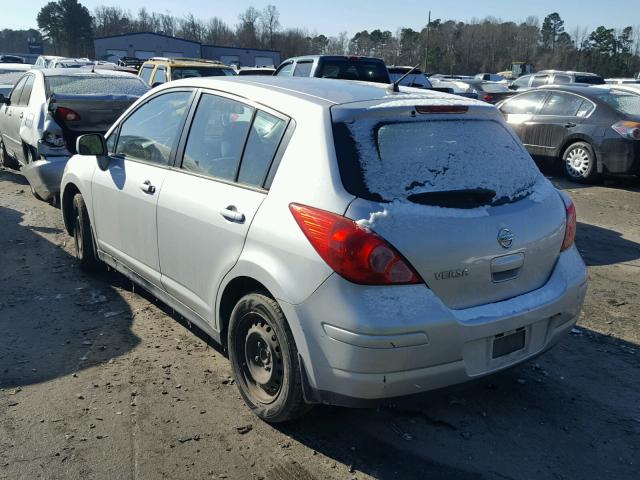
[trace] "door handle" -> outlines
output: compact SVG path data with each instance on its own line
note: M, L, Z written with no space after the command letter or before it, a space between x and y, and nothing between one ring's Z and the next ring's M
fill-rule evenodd
M19 118L22 119L24 117L24 113L22 112L21 111Z
M140 185L140 189L144 192L150 194L154 194L156 190L156 188L154 185L153 186L149 180L147 180Z
M563 125L567 128L572 128L576 126L577 126L577 124L572 122L568 122Z
M231 205L220 211L221 215L226 219L234 222L241 223L245 222L245 217L243 213L238 212L236 206Z

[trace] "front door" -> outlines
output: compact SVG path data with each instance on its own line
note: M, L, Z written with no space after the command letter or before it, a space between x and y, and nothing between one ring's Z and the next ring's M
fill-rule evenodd
M128 116L113 134L118 134L108 167L105 171L96 168L92 182L93 210L98 248L121 262L147 280L159 287L160 281L157 235L156 208L159 194L169 170L183 123L194 92L186 90L162 94L153 97Z
M33 75L29 75L23 77L15 86L10 95L10 104L2 106L2 123L0 127L5 148L9 154L17 159L20 163L25 163L25 157L22 146L22 141L20 135L20 127L24 118L25 112L25 106L21 104L21 98L24 87L29 77L31 77L31 85L33 81Z
M539 147L532 135L535 118L548 94L546 91L529 91L506 101L500 109L504 115L507 122L518 136L531 155L536 155L540 152Z
M270 166L288 121L274 112L270 113L229 97L205 93L201 96L184 146L180 168L169 172L162 187L158 204L158 238L163 288L213 326L215 321L213 310L219 285L224 277L233 267L241 254L249 227L267 193L264 186Z

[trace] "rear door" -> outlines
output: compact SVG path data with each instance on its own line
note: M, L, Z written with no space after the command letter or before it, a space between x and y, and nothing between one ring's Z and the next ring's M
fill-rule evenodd
M244 100L218 93L203 93L183 138L176 168L168 172L161 191L158 206L158 240L163 287L177 299L209 322L214 322L213 308L219 284L239 258L250 224L267 193L264 187L269 169L287 124L288 119L277 113L248 103Z
M591 103L582 97L569 93L555 91L550 93L542 107L527 127L527 134L531 144L535 145L536 155L548 157L557 157L560 149L566 139L584 119L577 115L584 101Z
M169 91L153 97L136 108L121 124L115 148L106 171L96 169L92 180L93 211L98 247L156 286L161 286L158 252L156 211L158 196L173 160L178 140L193 94L191 90Z
M22 142L19 135L19 130L21 122L24 117L24 107L20 102L23 89L29 77L25 75L15 86L12 90L10 96L10 104L2 107L2 119L1 132L3 137L3 141L6 149L12 156L16 157L19 161L24 162L24 156L22 146Z

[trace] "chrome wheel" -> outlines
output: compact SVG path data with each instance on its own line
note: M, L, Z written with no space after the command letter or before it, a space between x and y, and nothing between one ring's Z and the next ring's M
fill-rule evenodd
M574 146L565 154L566 169L568 174L573 177L580 178L585 178L588 174L591 168L591 156L589 151L583 146Z

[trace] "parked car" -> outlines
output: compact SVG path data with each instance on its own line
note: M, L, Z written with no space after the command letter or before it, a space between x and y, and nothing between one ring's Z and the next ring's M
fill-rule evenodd
M133 68L137 71L139 71L145 60L134 57L130 57L124 56L125 57L121 57L118 61L118 65L122 67L129 67Z
M59 58L53 59L49 62L47 68L81 68L83 67L94 66L94 62L86 58L64 58Z
M488 103L495 104L503 100L516 94L516 92L510 90L506 84L497 82L474 79L462 81L470 86L477 95L478 99Z
M477 91L467 83L471 79L463 80L456 80L446 79L442 76L438 75L434 75L429 78L435 90L443 91L447 88L452 93L456 95L472 99L477 99L479 96Z
M391 83L390 77L383 59L369 57L347 56L319 55L310 55L308 56L290 58L282 62L278 67L273 75L284 77L290 76L301 77L315 77L348 80L356 80L387 84Z
M499 74L489 73L478 73L480 74L476 74L474 78L478 80L481 80L495 82L506 82L506 78Z
M22 57L14 55L0 55L0 63L11 63L24 64L26 60Z
M391 93L387 85L326 79L266 77L238 78L217 77L173 82L150 91L116 122L105 137L91 134L78 138L78 154L69 161L62 180L62 209L66 230L74 236L79 266L89 272L101 260L141 285L228 348L230 362L242 397L257 415L270 422L286 421L306 412L308 402L358 406L379 399L422 392L496 372L540 354L562 339L575 323L587 289L586 269L573 243L576 225L575 209L568 196L556 190L540 172L497 110L486 104L437 93Z
M33 65L37 68L49 68L51 64L54 60L65 58L66 57L47 55L40 55L36 60L35 64Z
M0 69L0 93L6 97L10 95L12 89L19 79L24 75L24 71L4 71Z
M0 156L5 166L19 168L29 182L33 194L39 199L55 201L59 192L62 171L69 157L75 153L75 141L79 134L90 132L105 132L124 110L149 89L139 78L124 73L58 69L33 69L21 77L12 90L9 97L0 96Z
M632 78L609 78L605 79L606 84L640 84L640 79Z
M598 85L605 84L605 80L600 76L592 73L584 72L566 71L544 70L536 73L522 76L512 82L508 88L518 91L525 91L534 88L546 85L560 85L575 84Z
M640 174L640 95L620 88L610 88L568 85L543 87L520 94L504 101L498 106L531 155L536 157L561 160L567 178L580 183L592 182L604 173L619 173Z
M253 75L270 76L274 74L276 68L268 67L241 67L237 72L237 74L242 76L247 75Z
M140 69L139 75L142 80L149 85L154 87L170 81L187 78L219 76L232 76L236 74L232 67L228 66L217 61L200 59L174 58L154 57L146 61Z
M434 87L429 80L420 69L414 69L410 66L387 66L391 82L395 82L410 71L412 72L404 78L399 85L416 88L430 89Z

